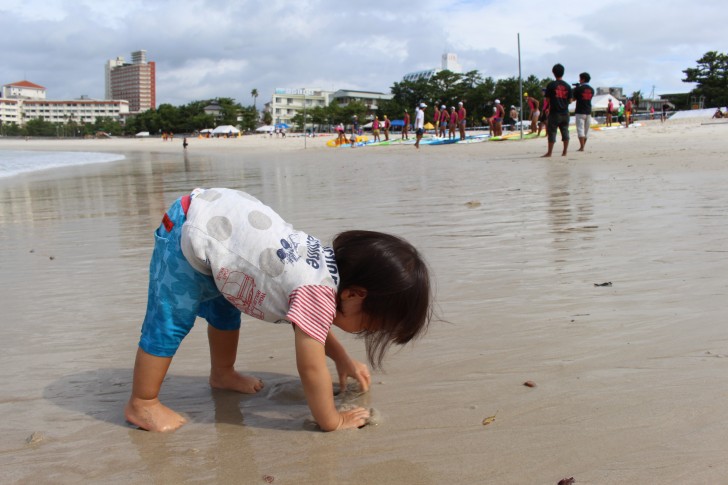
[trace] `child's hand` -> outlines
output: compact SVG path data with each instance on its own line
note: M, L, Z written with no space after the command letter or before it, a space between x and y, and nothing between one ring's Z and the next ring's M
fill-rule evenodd
M368 420L370 417L370 411L364 408L358 407L353 409L339 412L341 421L336 430L359 428L367 424Z
M340 387L342 391L346 389L347 378L351 377L357 380L361 388L361 392L367 392L371 383L371 375L369 369L366 364L349 358L341 364L337 362L336 364Z

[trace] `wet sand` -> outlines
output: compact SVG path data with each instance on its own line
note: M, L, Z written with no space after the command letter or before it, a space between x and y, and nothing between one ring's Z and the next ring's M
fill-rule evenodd
M725 152L728 124L694 120L593 133L585 153L577 153L575 136L568 156L543 159L545 140L415 148L406 146L328 149L324 139L275 139L193 140L185 156L179 140L0 141L0 148L124 152L127 160L0 179L0 240L2 247L0 351L0 466L4 483L186 483L357 483L554 483L572 475L578 483L720 483L728 474L728 386L728 335L725 329L728 286L728 170ZM206 381L209 361L204 322L199 322L182 345L163 388L162 400L191 420L172 435L143 432L124 423L123 414L144 309L152 232L173 199L194 187L227 186L248 191L269 204L293 224L328 241L336 232L357 227L398 233L418 245L428 260L434 274L439 317L423 339L391 355L369 393L354 400L377 410L381 424L356 431L327 434L312 431L295 368L292 333L287 328L246 319L241 334L238 368L262 377L268 387L256 397L211 391ZM363 342L342 335L353 356L364 360Z

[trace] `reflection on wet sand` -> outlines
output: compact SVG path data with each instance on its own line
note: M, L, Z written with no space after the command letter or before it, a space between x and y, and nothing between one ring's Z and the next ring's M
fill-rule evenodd
M0 323L3 435L0 464L8 482L257 483L270 476L278 483L554 483L565 476L595 483L629 478L636 482L700 481L717 484L728 472L722 423L728 422L723 393L726 368L724 331L728 242L726 172L718 133L696 131L688 160L678 148L687 140L660 126L652 130L606 133L589 141L590 152L544 161L541 143L481 144L454 148L447 162L434 150L317 150L278 152L138 152L117 163L66 169L0 181L0 240L3 246L0 292L3 296ZM439 316L424 339L391 354L369 393L354 398L355 403L381 411L382 424L332 435L315 431L299 387L290 328L244 320L238 358L241 370L263 377L267 388L252 397L210 390L207 380L209 357L204 321L198 322L175 357L162 398L191 421L175 433L159 435L130 428L122 419L145 302L152 233L169 203L196 186L226 186L249 191L272 206L291 223L325 239L352 227L400 233L419 247L433 270ZM362 341L339 334L356 359L364 360ZM25 440L36 431L43 439L31 445ZM483 428L483 419L497 413L498 420ZM535 389L522 386L527 379L539 384Z

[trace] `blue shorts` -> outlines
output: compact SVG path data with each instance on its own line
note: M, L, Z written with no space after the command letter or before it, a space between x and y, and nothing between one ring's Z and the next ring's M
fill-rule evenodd
M150 265L150 272L147 309L142 329L139 347L147 353L161 357L172 357L176 352L182 340L189 332L193 326L197 316L204 318L214 327L220 330L236 330L240 328L241 312L224 298L216 286L213 277L199 272L192 268L182 253L180 243L182 226L186 218L180 198L172 204L159 228L155 232L155 245Z

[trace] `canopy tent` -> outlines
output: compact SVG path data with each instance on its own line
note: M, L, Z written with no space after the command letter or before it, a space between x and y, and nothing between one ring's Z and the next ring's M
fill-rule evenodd
M254 131L259 132L271 132L275 130L275 127L271 125L264 125L259 127Z
M212 134L218 135L219 134L237 134L241 131L235 127L231 125L223 125L216 127L212 132Z
M392 120L391 122L391 126L402 127L404 126L404 120Z
M209 128L204 129L200 130L200 133L204 134L209 133L213 133L213 129Z
M613 108L613 113L615 113L619 107L620 103L619 99L610 94L605 94L603 95L595 95L592 99L592 112L606 112L608 104L610 99L612 100ZM576 102L572 102L569 106L569 111L573 114L575 111Z
M275 129L288 129L289 127L290 126L286 123L276 123L274 126Z
M151 134L147 131L142 131L135 134L135 137L149 137L150 135Z
M435 128L436 127L429 122L424 125L424 129L429 130L431 130Z

